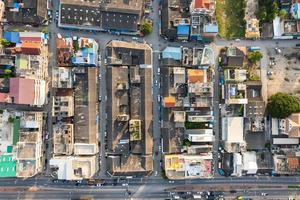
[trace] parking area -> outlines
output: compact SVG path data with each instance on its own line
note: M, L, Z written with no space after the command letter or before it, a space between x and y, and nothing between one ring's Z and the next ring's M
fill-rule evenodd
M295 48L273 48L268 50L269 62L267 74L268 80L267 82L268 86L268 97L278 92L284 92L292 94L300 98L300 70L299 49Z

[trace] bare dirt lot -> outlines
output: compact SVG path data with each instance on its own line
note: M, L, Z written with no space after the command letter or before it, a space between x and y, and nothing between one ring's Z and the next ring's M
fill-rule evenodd
M300 49L292 48L282 48L276 51L275 49L268 49L268 54L270 58L269 63L267 74L268 78L268 97L278 92L284 92L295 95L300 98L300 64L299 55Z

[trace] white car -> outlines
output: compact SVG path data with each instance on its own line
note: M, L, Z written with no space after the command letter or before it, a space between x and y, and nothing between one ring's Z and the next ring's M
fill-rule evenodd
M161 60L161 54L159 52L158 57L158 59Z

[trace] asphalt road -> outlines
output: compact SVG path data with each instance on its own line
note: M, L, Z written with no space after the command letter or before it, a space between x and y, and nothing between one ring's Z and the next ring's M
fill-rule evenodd
M261 196L262 192L268 193L271 196L287 197L287 195L292 195L299 194L300 190L295 190L287 189L287 185L296 185L300 184L300 179L297 177L261 177L257 179L256 177L230 178L226 178L222 177L211 180L203 180L177 181L170 183L166 180L154 178L142 179L135 178L129 180L129 187L123 187L120 182L113 186L114 180L112 179L106 179L106 185L101 187L93 187L85 185L76 186L74 182L62 182L54 183L47 177L38 177L24 180L20 179L6 178L0 180L0 199L45 199L67 199L90 196L95 198L112 199L127 199L128 197L127 189L131 192L131 197L137 199L161 199L168 198L169 192L192 191L202 191L199 188L211 187L217 190L219 185L236 187L243 186L248 186L261 187L261 189L246 189L248 190L237 189L235 194L225 193L230 197L239 195L250 196ZM32 192L24 191L24 188L32 187L34 186L38 188L37 192ZM16 188L16 191L12 191L12 188ZM283 189L282 186L286 186Z

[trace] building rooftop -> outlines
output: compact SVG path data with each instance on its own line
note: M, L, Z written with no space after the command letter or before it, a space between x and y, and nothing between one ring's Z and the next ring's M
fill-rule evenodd
M162 34L171 40L173 40L177 39L177 27L179 23L186 24L184 23L189 24L189 17L190 13L188 12L190 4L190 1L178 0L167 0L162 2L161 21Z
M73 52L73 42L72 38L57 38L56 42L57 48L57 62L59 67L64 67L71 66L71 60Z
M5 15L8 22L11 23L27 24L40 25L46 20L47 16L47 1L41 0L4 0L5 5L6 9L6 13Z
M151 89L152 75L151 68L144 68L136 66L125 67L109 66L107 71L108 83L108 92L107 96L109 104L108 105L108 130L111 134L108 135L108 145L111 154L121 154L121 157L131 156L131 154L137 154L141 157L146 157L151 154L152 156L152 146L153 146L151 125L152 119L152 97L149 92ZM128 169L124 166L116 166L124 163L122 162L117 162L115 157L111 157L111 169L115 172L121 173L117 168ZM135 170L132 169L127 172L130 173ZM146 172L147 170L139 169Z
M165 155L165 163L164 168L166 172L166 176L170 179L186 179L207 178L211 178L213 173L212 166L212 154L196 155L172 154L174 155Z
M284 129L283 127L285 134L286 134L291 138L300 138L300 113L293 113L287 118L286 118L282 124L284 124Z
M176 60L181 61L182 57L182 51L180 47L167 47L163 50L162 54L162 58L165 59L172 59Z
M52 116L59 118L68 117L73 117L74 115L74 97L72 92L71 95L61 96L56 94L56 96L53 96L53 97Z
M0 177L16 177L16 161L11 154L4 154L0 155Z
M75 97L74 105L75 103L74 112L74 139L75 143L85 143L94 144L98 143L98 126L96 121L97 107L98 98L97 97L96 87L97 73L97 68L75 68L74 75L75 73L74 84L74 99Z
M243 117L223 117L222 120L222 140L224 140L230 142L242 142L244 137L243 134L243 128L244 122Z
M246 171L246 174L256 174L258 169L257 161L256 156L256 152L252 151L247 151L249 152L244 152L242 153L243 159L243 170Z
M82 66L86 67L91 66L97 66L98 64L98 46L97 42L93 39L89 38L79 38L78 40L74 40L73 42L74 48L74 54L72 58L71 59L72 64L76 66Z
M110 172L114 175L125 175L123 174L130 175L148 175L152 172L153 168L153 160L152 155L137 155L131 154L129 155L114 155L108 156L107 160Z
M64 180L79 180L92 178L98 170L97 156L84 156L86 157L80 156L82 157L74 156L62 156L60 157L54 157L50 160L50 164L51 168L56 168L57 170L57 179Z
M65 25L69 26L90 27L90 28L95 27L99 27L100 29L101 22L100 5L99 7L100 1L101 0L83 0L85 1L77 0L61 0L60 3L60 8L59 25L61 26Z
M108 64L113 65L124 65L128 66L135 65L152 65L152 50L151 48L148 44L135 42L129 42L113 40L107 44L107 52Z
M72 124L68 124L65 123L61 124L54 124L53 126L53 130L54 152L52 152L56 155L72 155L73 151L73 147L74 143L73 144L74 130L74 125Z
M12 101L12 103L21 104L28 104L32 105L34 104L35 94L35 82L33 79L17 78L10 78L10 89L9 96L11 97Z
M222 140L224 143L224 148L227 152L231 153L232 152L238 152L246 148L246 144L244 140L244 129L243 131L244 122L243 117L223 117L222 120Z
M141 23L142 16L144 11L144 1L140 0L125 0L127 1L119 0L114 0L110 1L103 1L100 8L101 10L101 19L102 17L101 25L102 29L107 30L130 31L134 32L138 30L139 27L138 27Z

